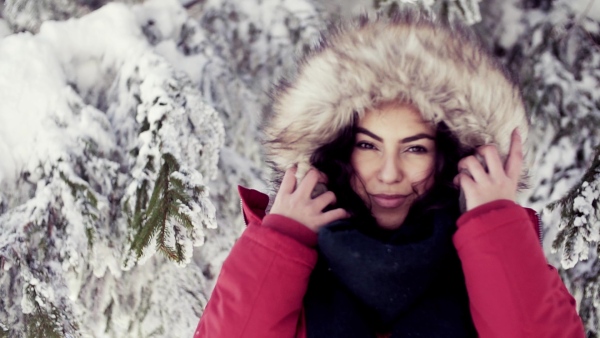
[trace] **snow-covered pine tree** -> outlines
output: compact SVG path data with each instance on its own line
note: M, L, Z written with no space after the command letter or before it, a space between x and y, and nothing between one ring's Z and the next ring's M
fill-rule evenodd
M595 20L586 16L587 12L574 11L573 3L555 1L548 6L549 14L541 21L533 9L524 13L529 25L527 36L521 36L518 43L509 51L510 63L519 71L538 137L535 168L539 168L530 198L531 203L550 202L544 220L550 231L552 241L551 250L560 260L560 271L571 290L579 299L579 312L585 323L589 336L597 336L600 323L599 282L600 263L598 257L600 234L598 207L600 177L598 165L600 144L600 94L597 90L600 86L600 9Z
M2 189L0 222L3 231L0 237L0 321L3 335L32 337L99 336L117 337L186 335L193 330L206 297L202 270L192 263L183 270L155 252L162 251L166 257L184 266L191 261L192 247L204 243L204 229L216 226L215 209L208 197L207 181L216 175L218 152L223 143L224 131L216 111L202 101L200 94L188 77L177 71L162 57L156 54L143 35L136 12L143 9L111 4L78 20L43 24L38 35L12 35L0 41L2 156L9 161L3 161L0 182ZM182 10L175 1L169 7Z
M599 173L600 139L600 95L597 90L600 84L600 3L586 0L567 1L557 0L534 1L524 0L486 2L483 8L483 23L479 28L489 44L519 78L532 124L530 145L533 149L531 171L532 177L531 188L522 198L522 203L542 212L544 228L544 248L549 261L558 268L563 279L578 301L579 313L585 324L588 337L598 337L600 315L598 310L600 265L598 258L600 230L598 207L600 177Z
M265 191L269 190L265 172L266 166L262 158L259 131L264 112L268 110L269 99L268 94L272 85L282 75L293 71L294 59L318 37L318 33L324 26L324 17L320 9L309 0L246 0L242 2L231 0L213 0L199 3L190 9L196 21L187 23L187 31L184 57L179 56L171 60L173 64L183 66L202 92L204 100L219 112L226 129L225 145L220 156L218 177L211 185L212 199L218 207L218 229L209 232L207 244L198 249L195 259L212 283L217 274L223 261L234 242L244 228L244 223L241 214L237 184ZM157 50L167 57L176 54L166 51L173 48L158 45Z
M76 238L80 251L77 274L66 274L53 268L62 264L62 256L40 256L38 261L50 267L34 276L33 283L44 278L46 284L37 288L49 294L69 294L42 304L55 304L60 313L52 313L45 307L33 322L21 314L20 302L24 293L14 286L23 281L21 269L7 252L15 236L7 236L2 257L5 269L13 273L12 280L2 280L3 292L12 292L13 303L2 308L12 309L1 314L0 321L9 334L25 332L24 326L31 322L39 329L31 335L85 335L121 337L186 335L192 332L222 260L243 227L235 185L240 183L264 190L263 169L259 144L258 125L268 100L267 92L277 76L291 67L297 50L306 49L323 22L319 10L307 1L278 1L249 2L247 7L238 7L234 1L203 1L195 19L190 19L175 1L147 1L141 6L132 7L129 14L108 6L78 20L42 26L39 34L32 38L43 45L51 45L53 51L31 55L56 55L61 67L45 66L65 79L81 106L94 110L104 119L107 137L112 143L96 151L110 161L112 172L100 167L88 170L89 157L79 160L85 173L67 177L66 186L78 196L93 201L88 189L99 202L101 213L90 232L91 243L85 248L80 236ZM142 235L155 231L159 236L166 225L172 237L162 247L168 256L178 252L174 240L187 230L185 217L172 217L173 222L161 222L157 214L172 216L158 199L181 195L182 190L187 190L187 198L175 198L182 202L177 211L195 210L188 204L195 201L204 219L193 224L200 226L186 235L183 247L187 249L201 236L197 230L205 230L207 243L183 272L153 253L162 246ZM218 137L213 133L215 120L207 104L216 108L227 128L218 171L214 170ZM14 214L15 206L34 200L37 192L35 185L26 193L23 183L2 201L14 200L17 193L24 196L14 204L4 203L4 212ZM209 175L220 175L210 186L210 198L218 208L219 230L202 229L211 224L211 210L203 192ZM148 58L141 58L126 50L143 44ZM165 138L162 133L175 128L178 138ZM79 203L92 210L97 201ZM18 247L21 253L30 251L29 243ZM181 76L184 72L192 79L193 87ZM176 153L179 164L172 163L171 153ZM92 178L109 185L102 189ZM72 45L57 42L59 35ZM193 141L200 135L204 136L200 145ZM91 212L78 210L71 213L85 215ZM41 179L28 175L26 179L36 182ZM201 175L194 175L192 161ZM173 181L166 188L163 183L167 178ZM195 119L205 119L204 124L195 124ZM103 32L103 38L96 40L97 32ZM171 191L180 183L189 184ZM72 233L62 233L63 241ZM18 47L11 55L19 56ZM50 284L48 274L55 276ZM88 130L93 137L98 131ZM179 167L178 173L168 173Z
M579 313L584 321L588 337L599 337L600 313L598 298L600 298L600 262L598 258L600 251L600 162L600 146L597 146L591 158L593 162L580 180L563 198L549 205L549 209L559 211L560 219L558 226L558 232L552 244L552 250L562 253L562 267L561 272L565 279L569 280L571 286L580 300L579 305Z

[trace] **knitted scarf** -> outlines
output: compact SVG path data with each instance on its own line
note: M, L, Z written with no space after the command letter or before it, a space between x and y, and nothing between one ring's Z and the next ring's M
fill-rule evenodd
M304 302L306 314L308 338L334 337L355 338L376 337L376 334L391 333L391 337L463 338L477 336L470 314L467 295L462 268L451 238L456 229L455 218L445 211L435 211L417 218L409 217L400 228L393 231L380 230L375 224L364 225L354 219L336 221L320 230L318 238L319 259L311 276Z

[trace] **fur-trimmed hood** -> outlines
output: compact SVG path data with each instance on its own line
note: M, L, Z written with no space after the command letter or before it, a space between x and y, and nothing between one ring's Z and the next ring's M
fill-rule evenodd
M466 27L445 24L427 14L413 10L403 11L390 18L381 16L373 19L363 17L344 26L337 27L323 35L318 45L300 61L295 78L282 80L273 93L272 112L264 130L266 156L271 165L276 177L292 166L298 165L298 179L302 178L310 167L310 159L315 150L336 138L340 131L377 104L390 101L408 102L416 106L425 119L435 124L443 121L456 136L463 146L473 148L486 144L495 144L502 158L506 159L509 149L512 129L519 127L526 153L528 124L519 88L508 72L481 45L473 34ZM521 176L520 186L526 185L526 169Z

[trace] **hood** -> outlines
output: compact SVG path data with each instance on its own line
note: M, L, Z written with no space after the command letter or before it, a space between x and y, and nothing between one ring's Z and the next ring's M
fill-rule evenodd
M507 158L512 130L518 126L524 143L524 153L527 153L528 123L520 91L516 83L502 65L485 50L470 30L459 25L443 23L422 12L414 10L403 10L392 17L360 18L324 33L317 45L299 63L295 76L281 81L272 94L272 110L264 130L265 154L278 181L284 171L293 166L298 166L298 179L302 178L310 167L310 156L320 147L332 141L344 127L354 123L356 116L361 117L365 112L383 102L400 101L411 103L420 111L424 119L436 124L443 121L456 136L463 146L473 148L486 144L495 144L503 160ZM526 185L526 171L521 174L520 186Z

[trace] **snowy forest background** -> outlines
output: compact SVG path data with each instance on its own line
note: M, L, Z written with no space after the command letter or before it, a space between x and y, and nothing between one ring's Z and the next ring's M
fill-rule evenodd
M244 227L236 185L268 191L268 176L258 143L261 120L268 111L268 90L279 77L293 71L294 59L314 43L325 26L363 11L390 11L402 1L425 7L450 20L461 20L472 26L487 45L519 78L532 122L530 163L532 188L521 195L521 204L541 211L544 225L544 249L550 263L556 266L576 300L589 337L599 337L600 328L600 96L600 0L356 0L352 1L268 0L0 0L0 337L192 337L224 258Z

